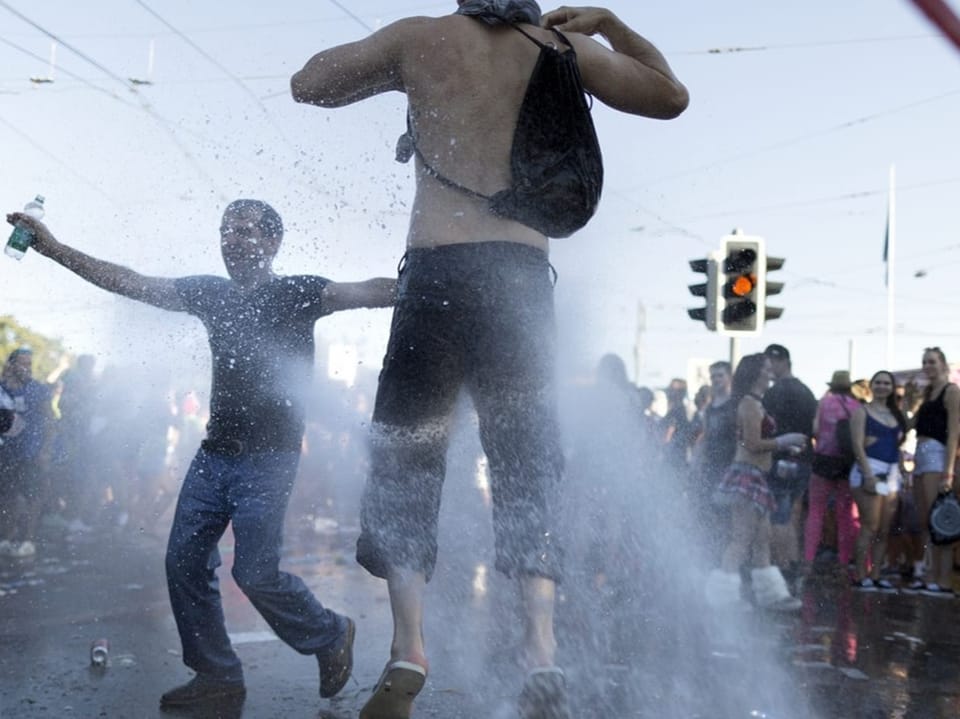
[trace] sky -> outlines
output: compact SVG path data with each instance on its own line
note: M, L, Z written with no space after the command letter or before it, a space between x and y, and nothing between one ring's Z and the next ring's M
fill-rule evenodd
M769 278L786 284L770 303L786 308L782 317L739 345L744 354L778 341L792 350L795 373L819 394L834 370L849 367L860 377L887 366L888 307L882 256L891 172L895 168L894 336L891 370L919 367L922 348L935 344L960 361L957 285L960 249L955 207L960 183L960 55L907 0L814 0L804 3L684 0L652 4L616 0L606 6L660 49L691 93L690 107L679 119L662 121L623 115L595 102L593 113L605 159L605 187L600 209L591 224L573 237L552 242L563 366L569 372L589 371L604 352L620 354L637 383L659 388L694 365L728 357L729 341L688 318L687 309L702 304L687 288L700 280L687 263L716 250L733 228L765 239L768 254L787 259L784 268ZM393 161L395 140L404 130L404 96L395 92L335 111L295 104L289 96L288 79L314 53L410 15L441 15L455 10L456 2L313 1L96 0L91 2L0 0L0 202L8 213L43 193L50 229L67 244L149 275L223 274L216 231L225 203L237 197L261 197L284 216L287 237L275 267L280 273L316 273L344 282L394 273L403 249L413 190L411 166ZM165 364L173 370L208 354L199 323L108 295L31 252L20 262L0 256L1 313L62 340L72 352L95 352L118 361ZM325 343L355 346L359 363L378 368L389 327L388 310L361 310L322 319L317 330ZM59 39L51 70L51 35Z

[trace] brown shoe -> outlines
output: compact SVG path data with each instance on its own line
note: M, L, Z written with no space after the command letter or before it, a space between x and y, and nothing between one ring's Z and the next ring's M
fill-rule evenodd
M228 699L242 700L246 693L244 683L240 681L226 681L215 679L203 674L198 674L192 679L186 683L168 691L161 696L160 707L181 707Z
M527 677L520 695L518 704L519 716L523 719L574 719L568 700L566 683L564 675L557 667L532 671Z
M329 653L317 655L320 677L320 697L325 698L331 698L341 691L351 676L353 665L353 647L355 635L355 623L349 618L345 618L347 626L340 640Z
M412 714L414 700L423 688L426 678L426 669L419 664L403 661L394 661L387 665L376 685L371 696L360 711L360 719L409 719Z

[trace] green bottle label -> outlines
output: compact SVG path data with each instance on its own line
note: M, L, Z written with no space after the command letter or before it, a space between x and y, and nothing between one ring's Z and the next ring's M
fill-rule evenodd
M11 248L23 252L27 250L32 242L33 238L33 233L25 228L16 225L7 244Z

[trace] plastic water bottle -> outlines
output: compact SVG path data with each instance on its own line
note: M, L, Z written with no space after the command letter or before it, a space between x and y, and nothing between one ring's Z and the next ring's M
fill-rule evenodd
M5 247L5 253L10 256L18 260L22 259L33 240L34 236L31 231L22 226L16 225ZM23 212L30 217L39 220L44 217L44 197L38 194L34 200L26 204Z
M95 667L105 667L107 663L109 652L109 643L107 639L100 638L91 643L90 656L91 665Z

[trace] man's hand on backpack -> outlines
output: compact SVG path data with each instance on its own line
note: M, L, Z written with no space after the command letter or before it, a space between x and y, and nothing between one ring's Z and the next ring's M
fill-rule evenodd
M574 32L587 35L604 34L603 26L612 16L611 12L605 8L583 7L570 7L564 6L543 15L541 19L541 26L548 29L553 28L562 32Z

